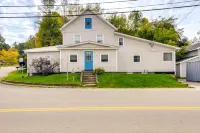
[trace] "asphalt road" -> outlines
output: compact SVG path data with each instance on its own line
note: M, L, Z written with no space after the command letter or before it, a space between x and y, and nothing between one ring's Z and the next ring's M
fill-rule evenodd
M6 76L11 72L17 70L16 67L12 66L10 67L0 67L0 79Z
M196 89L139 89L141 90L129 89L82 89L46 88L33 88L10 86L0 84L0 133L200 133L200 90Z

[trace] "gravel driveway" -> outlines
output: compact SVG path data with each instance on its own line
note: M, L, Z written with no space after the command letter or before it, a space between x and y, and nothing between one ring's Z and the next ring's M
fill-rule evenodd
M2 78L6 76L11 72L16 70L16 67L12 66L13 67L1 67L0 70L0 78Z

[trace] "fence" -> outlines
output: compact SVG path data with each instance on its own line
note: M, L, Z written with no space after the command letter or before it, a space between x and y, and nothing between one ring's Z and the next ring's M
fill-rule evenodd
M187 81L200 81L200 61L197 61L193 62L187 62L186 77Z

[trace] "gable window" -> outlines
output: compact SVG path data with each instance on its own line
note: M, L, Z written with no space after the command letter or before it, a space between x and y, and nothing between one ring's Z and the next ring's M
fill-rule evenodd
M101 62L108 62L108 54L102 54L101 57Z
M85 29L92 29L92 18L85 18Z
M77 62L77 55L76 54L72 54L71 56L70 54L70 62Z
M172 61L172 53L168 52L170 53L163 53L163 61Z
M140 55L134 55L133 58L133 62L141 62Z
M96 39L98 43L103 43L103 35L97 35Z
M79 35L74 35L74 43L80 43L81 41L81 36Z
M119 46L123 46L124 44L124 38L119 38L118 42L119 40Z

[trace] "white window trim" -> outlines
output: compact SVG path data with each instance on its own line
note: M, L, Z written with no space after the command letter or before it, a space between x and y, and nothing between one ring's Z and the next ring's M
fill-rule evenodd
M81 35L75 34L77 35L73 35L73 43L77 43L75 41L75 36L80 36L80 44L81 42Z
M124 42L124 37L118 37L118 46L124 46L124 44L125 40ZM119 45L119 39L122 38L123 38L123 45Z
M169 51L170 52L165 51L167 52L162 52L162 61L165 62L172 62L173 60L173 52ZM170 61L164 61L164 53L171 53L172 55L172 60Z
M78 54L69 54L69 61L67 62L72 63L78 63L79 58L78 60ZM70 60L70 56L72 55L76 55L77 57L77 62L71 62Z
M109 63L109 54L100 54L100 62L103 63ZM108 55L108 62L102 62L101 58L102 60L102 55Z
M92 30L93 28L93 18L91 17L84 17L84 29L87 30ZM86 29L85 26L85 22L86 24L85 19L87 18L91 18L92 22L92 28L90 29Z
M99 35L102 35L102 43L104 43L104 34L98 34L96 36L96 41L98 44L97 40L97 36Z
M132 57L133 64L134 63L141 63L141 55L139 54L134 54ZM134 56L140 56L140 61L139 62L135 62L134 60Z

